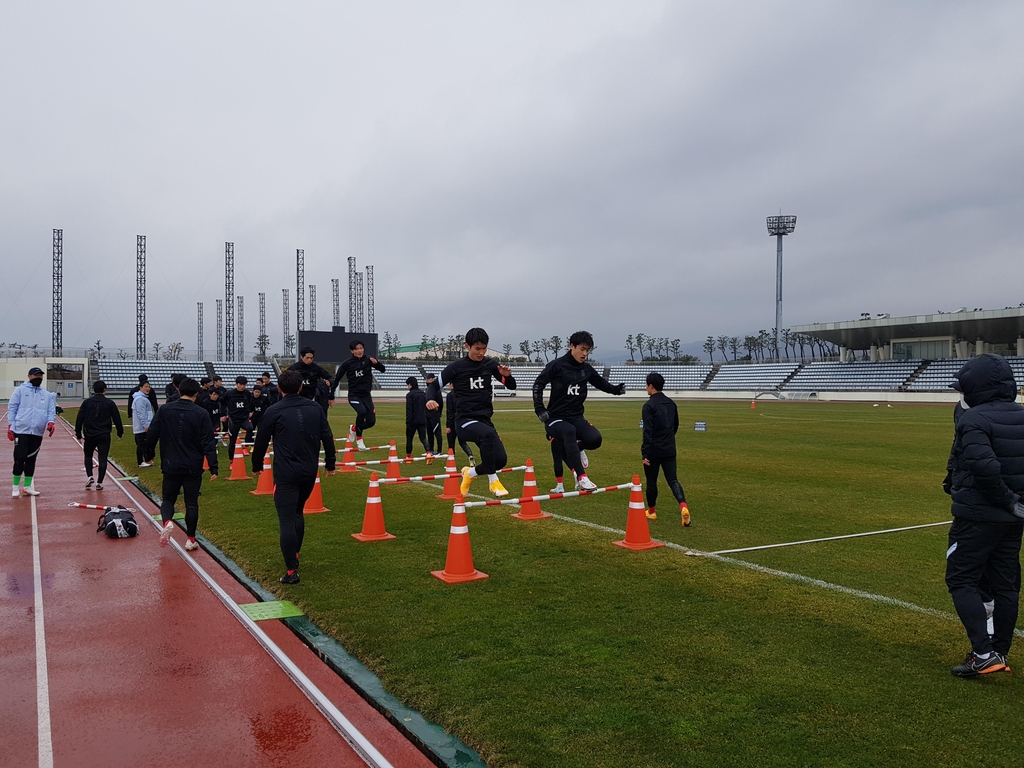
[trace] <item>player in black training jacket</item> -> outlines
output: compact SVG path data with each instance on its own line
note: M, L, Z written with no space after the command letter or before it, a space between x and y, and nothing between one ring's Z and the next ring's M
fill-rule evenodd
M457 411L455 404L455 396L450 382L447 386L448 390L446 397L446 404L447 412L445 433L446 431L448 449L453 451L456 443L457 437L455 426L455 415ZM471 449L464 439L458 439L459 444L467 455L470 466L475 466L475 459Z
M483 328L472 328L467 332L465 342L467 356L447 366L438 377L441 388L451 382L456 398L455 430L459 439L478 444L481 459L476 467L464 467L460 491L463 496L468 495L473 479L479 475L488 475L489 489L495 496L505 496L509 494L500 482L496 473L506 465L507 455L500 438L491 421L493 413L491 380L497 380L510 390L516 390L516 382L509 368L486 356L489 336ZM427 402L427 410L438 410L438 404L432 400Z
M427 410L426 415L426 423L428 451L432 453L439 454L444 452L443 439L440 424L445 402L440 385L434 372L427 372L425 379L426 383L425 392L426 399L435 401L438 405L437 410Z
M235 446L240 430L245 429L245 443L251 443L253 435L251 422L252 406L252 397L247 387L247 377L238 375L235 382L235 389L228 391L223 400L223 410L227 416L226 422L229 433L228 459L233 461Z
M676 475L676 435L679 424L677 407L673 400L663 393L664 379L662 375L652 371L646 378L647 391L650 397L643 407L641 424L643 431L641 450L646 480L645 488L648 505L646 516L653 520L657 520L656 507L658 495L657 483L660 468L669 487L680 507L682 526L691 525L690 514L683 489Z
M563 478L563 460L576 475L576 490L594 490L598 487L587 477L586 470L590 462L585 451L599 448L602 443L601 433L584 418L584 405L590 384L605 392L616 395L625 394L625 384L612 385L585 361L594 345L593 336L588 331L578 331L569 338L569 350L565 355L550 362L533 383L533 398L535 411L546 428L546 434L550 442L557 486L552 492L564 493ZM546 409L543 400L544 390L550 383L551 389L550 399Z
M418 433L420 441L429 459L432 453L427 441L426 429L427 421L426 397L423 391L419 389L416 377L411 376L407 378L408 392L406 398L406 454L405 461L410 464L413 459L412 454L413 436Z
M330 375L322 368L314 362L315 352L314 348L306 346L300 350L300 360L290 366L287 370L296 371L302 376L302 385L299 394L307 399L318 402L326 413L329 407L333 405L334 395Z
M353 356L341 364L331 385L331 400L343 376L347 377L348 385L348 403L356 412L355 424L349 430L349 440L355 442L358 450L367 450L363 437L364 430L372 428L376 424L375 408L371 397L372 381L372 369L382 373L386 370L384 365L375 358L366 357L364 343L360 340L354 340L349 344Z

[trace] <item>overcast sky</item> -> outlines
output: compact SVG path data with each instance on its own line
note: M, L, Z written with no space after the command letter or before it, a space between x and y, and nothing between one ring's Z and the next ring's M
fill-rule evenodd
M51 229L64 230L64 347L135 348L135 235L148 235L148 340L196 347L196 301L206 302L206 357L214 350L214 299L224 296L223 242L236 244L236 293L246 296L246 346L251 350L257 335L257 291L268 295L268 330L275 350L281 343L281 288L295 289L295 248L305 248L307 282L318 285L318 328L331 325L330 279L342 278L344 324L346 257L376 266L376 330L398 333L404 343L483 325L496 345L587 328L609 358L636 331L693 342L710 334L741 335L774 325L775 249L764 218L780 211L799 216L796 232L785 240L784 326L856 318L861 312L903 314L976 307L999 308L1024 302L1024 4L1017 2L599 2L246 2L4 3L0 16L0 339L50 345Z

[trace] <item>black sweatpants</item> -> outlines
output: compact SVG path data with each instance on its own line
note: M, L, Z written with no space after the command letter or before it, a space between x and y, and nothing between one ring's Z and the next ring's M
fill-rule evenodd
M444 452L444 439L441 426L440 412L435 411L431 411L427 410L427 423L426 427L428 451L438 454Z
M354 397L350 397L348 401L350 406L356 411L355 429L357 438L362 438L364 430L372 428L376 423L375 407L371 395L359 395Z
M247 443L252 443L253 437L252 424L248 421L234 421L229 419L227 423L228 427L229 436L228 457L230 462L233 459L237 440L240 431L244 429L246 433L244 440Z
M491 422L486 419L465 420L456 423L456 432L459 440L477 444L479 448L479 461L476 467L476 475L487 475L492 474L505 467L507 463L507 454L500 437Z
M422 424L418 425L410 425L406 424L406 456L412 454L413 436L418 434L420 441L424 448L425 452L431 452L427 440L426 426Z
M315 474L312 479L299 481L275 479L277 483L274 492L274 500L279 520L280 534L280 546L287 570L296 570L299 566L299 558L304 536L304 518L303 509L314 487L316 479Z
M24 475L30 478L34 476L36 461L42 442L42 436L15 433L13 472L15 476Z
M472 451L466 441L458 437L454 426L450 426L445 429L451 430L447 432L447 443L448 449L453 451L457 442L469 458L473 457Z
M956 610L966 630L974 652L982 655L993 650L1003 655L1009 652L1017 619L1021 577L1020 554L1024 524L1006 524L984 523L955 518L949 532L949 545L946 555L946 582ZM995 604L993 616L994 634L989 639L985 607L978 587L987 578L987 587Z
M146 432L135 433L134 436L136 447L137 464L141 464L145 462L151 462L155 455L147 453L145 448L147 436Z
M649 464L644 465L646 484L645 490L648 508L655 508L658 496L657 484L660 469L663 473L666 481L677 502L681 503L685 502L685 493L677 478L676 461L676 456L655 458L648 457Z
M191 475L169 474L163 474L162 488L161 519L164 524L173 519L175 504L181 491L184 490L185 520L187 536L195 538L199 514L199 498L202 479L202 473Z
M93 459L94 453L98 453L98 483L102 484L105 478L108 462L108 457L111 439L109 434L93 437L85 436L83 441L84 457L84 464L88 478L93 478Z
M582 416L574 419L554 419L546 425L546 433L550 442L556 478L563 478L563 460L578 476L586 473L582 465L580 450L591 450L599 448L602 443L602 434Z

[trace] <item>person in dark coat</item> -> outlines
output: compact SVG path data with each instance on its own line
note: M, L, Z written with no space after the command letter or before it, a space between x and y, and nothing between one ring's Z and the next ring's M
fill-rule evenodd
M418 433L420 441L423 446L425 452L428 456L432 455L427 440L426 426L427 422L426 396L423 391L418 388L418 380L413 375L407 378L406 415L406 462L412 462L412 454L413 436Z
M318 402L326 413L327 409L333 405L334 395L331 376L324 369L314 362L315 354L314 348L306 346L300 352L300 359L286 370L299 372L302 380L300 395L304 398ZM280 379L278 385L280 389Z
M641 450L646 482L645 488L648 506L646 516L653 520L657 519L656 508L658 493L657 485L659 470L664 473L665 479L680 508L682 525L690 527L691 519L684 491L677 478L676 457L676 436L679 425L678 412L675 402L663 393L664 377L656 372L650 372L646 378L649 399L643 406L641 423L643 431Z
M86 489L95 486L95 490L102 490L108 463L111 429L116 428L118 439L123 438L124 430L119 410L115 404L105 396L107 388L105 382L98 380L93 384L94 395L83 403L77 415L75 426L76 438L83 440L84 460L87 476ZM94 481L93 466L93 455L98 452L98 479Z
M455 396L452 383L447 384L448 392L446 398L446 431L448 449L454 452L454 448L457 441L467 455L470 467L475 466L475 459L472 450L469 445L464 439L458 438L456 431L456 415Z
M163 528L160 535L161 547L169 543L173 529L174 506L180 493L184 490L186 537L185 549L190 551L199 548L195 540L199 514L199 498L203 472L203 460L207 460L212 481L216 479L218 471L216 442L207 412L195 403L200 387L198 382L190 378L183 378L178 385L179 398L161 408L151 422L146 437L147 450L152 454L158 441L160 445L161 467L163 475L161 513Z
M953 523L949 531L945 581L972 647L964 662L951 670L952 674L964 678L1007 670L1006 662L1016 625L1021 581L1020 555L1024 518L1024 408L1015 402L1016 384L1010 365L1001 357L985 353L968 361L957 374L953 387L961 392L968 408L960 415L949 461ZM984 583L994 600L992 636L987 631L987 618L981 588Z
M344 376L347 380L349 404L356 413L355 423L351 426L348 437L350 442L354 442L359 451L367 450L363 437L364 431L375 426L376 422L375 408L372 398L372 371L385 372L386 367L375 358L366 356L364 344L361 340L355 339L350 344L351 357L338 366L335 378L331 386L331 398Z
M270 372L264 372L261 377L261 388L264 396L268 398L269 405L272 405L280 400L281 396L276 385L272 383Z
M445 400L436 376L433 372L428 372L425 377L426 386L424 392L426 399L436 402L438 406L437 410L426 410L426 424L427 440L430 452L439 454L444 452L443 438L440 426L445 404Z
M264 458L271 440L274 447L273 469L275 482L274 499L280 526L280 544L287 571L280 579L281 584L299 584L299 559L304 536L304 507L318 478L320 446L324 449L326 475L333 476L336 465L336 448L325 410L314 402L299 395L304 381L300 372L288 369L279 377L278 386L283 399L267 409L256 437L251 457L254 475L263 472Z

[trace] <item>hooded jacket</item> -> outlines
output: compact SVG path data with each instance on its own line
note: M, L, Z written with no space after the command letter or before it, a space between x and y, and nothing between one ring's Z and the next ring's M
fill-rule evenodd
M56 407L57 397L56 393L48 392L45 388L33 386L30 381L26 381L14 390L9 402L7 414L8 423L16 434L30 434L42 437L48 424L56 422Z
M1004 358L995 355L986 354L970 359L955 376L968 408L959 416L949 462L952 473L951 481L952 513L954 517L985 523L1021 523L1021 519L1013 513L1016 503L1024 496L1024 408L1015 402L1017 388L1011 368Z
M122 437L124 432L119 410L116 405L103 394L95 394L84 402L79 410L75 425L76 437L80 439L84 436L89 438L104 437L109 437L112 427L116 427L118 438Z
M425 393L417 387L413 387L408 392L406 396L406 425L412 427L425 426L427 422L426 399Z
M135 393L132 397L131 408L133 425L132 429L134 434L138 434L146 432L154 417L154 410L149 399L149 396L140 390Z
M165 475L197 475L203 473L203 458L207 459L211 475L218 474L218 459L214 433L206 412L188 399L180 397L161 408L153 418L146 439L148 451L152 454L158 442L160 447L161 469Z
M310 481L317 477L320 447L323 445L325 470L334 471L336 464L336 449L333 436L325 412L319 405L298 395L287 396L267 409L256 437L251 455L252 467L262 469L265 455L271 440L274 447L273 473L276 481L297 483Z

